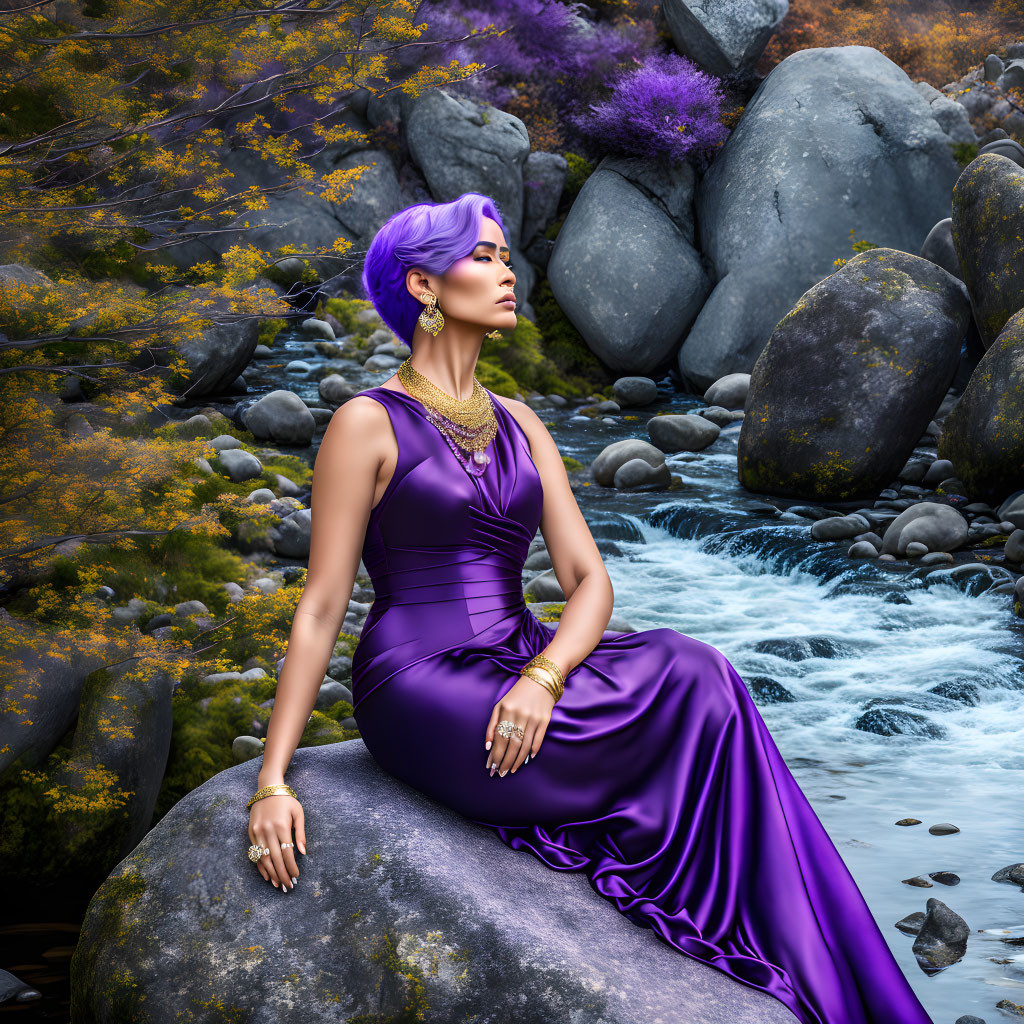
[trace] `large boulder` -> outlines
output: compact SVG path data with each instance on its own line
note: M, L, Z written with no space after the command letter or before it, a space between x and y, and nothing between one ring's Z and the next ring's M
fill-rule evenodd
M962 395L945 419L938 443L939 458L950 460L972 499L997 503L1024 484L1024 334L1024 308L1011 317L975 369Z
M941 404L958 365L962 340L971 316L964 284L935 264L902 251L880 248L859 253L839 270L807 291L789 314L781 320L753 368L737 450L739 481L750 490L777 495L838 500L875 495L898 475Z
M788 0L721 0L711 5L704 0L664 0L662 9L676 49L693 60L705 71L719 77L750 70L764 51L775 29L783 20L789 9Z
M725 374L750 371L777 323L807 289L833 272L836 258L852 256L850 231L875 244L915 254L936 222L950 215L950 195L961 169L953 157L951 142L928 102L901 68L872 47L852 46L801 49L774 67L749 101L740 120L697 187L696 208L702 253L712 266L714 287L681 347L677 361L683 382L698 393Z
M283 444L308 445L315 430L316 422L307 405L296 393L285 389L278 389L263 396L247 408L242 414L243 425L257 438L273 440Z
M53 776L55 785L66 788L69 795L92 788L100 778L106 782L105 801L88 796L95 804L84 813L69 809L59 816L65 847L77 873L94 860L106 869L134 848L149 828L166 767L171 740L173 678L163 669L154 670L128 662L92 674L84 692L70 758Z
M523 166L530 152L529 135L523 122L515 116L494 107L481 105L468 98L454 95L435 87L421 95L410 107L405 132L411 156L421 171L436 201L448 203L468 191L482 192L494 199L502 215L509 249L518 250L524 210Z
M952 224L953 240L971 299L975 320L983 345L987 349L1003 329L1010 317L1024 306L1024 275L1020 272L1024 259L1021 242L1024 231L1024 169L1011 159L994 153L985 153L971 162L959 178L953 191Z
M301 875L293 891L282 893L263 880L246 857L248 816L244 803L257 786L258 760L239 764L213 777L174 806L93 895L72 963L72 1017L76 1024L121 1023L143 1017L152 1024L221 1022L226 1011L253 1024L276 1024L299 1017L308 1023L360 1020L599 1021L612 1024L689 1019L727 1020L734 1024L792 1024L793 1015L781 1002L669 947L649 926L638 926L592 889L584 873L552 870L526 850L513 850L491 832L382 772L362 743L357 740L296 750L287 776L305 805L308 856L299 858Z
M559 305L593 351L610 369L626 374L650 375L674 355L680 340L696 316L709 291L710 282L694 244L692 201L694 178L692 167L685 162L669 167L647 161L604 158L585 183L559 231L547 268L548 281Z
M11 650L17 652L5 660L4 686L0 690L0 775L20 759L21 767L32 768L41 765L75 721L85 680L91 672L106 663L108 652L115 649L115 643L108 643L105 648L84 650L77 643L62 641L44 631L38 631L31 622L16 618L0 608L0 626L17 639Z

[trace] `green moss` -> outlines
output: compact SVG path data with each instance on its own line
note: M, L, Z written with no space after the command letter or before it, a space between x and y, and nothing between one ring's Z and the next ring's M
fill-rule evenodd
M562 455L561 457L564 466L567 472L572 472L580 470L584 468L584 464L578 460L570 456Z
M367 300L355 298L336 297L328 299L324 305L324 312L329 313L340 322L346 335L355 335L359 338L365 339L382 325L375 318L366 323L357 319L358 314L362 311L368 309L374 309L372 303Z
M954 158L960 167L965 167L973 161L977 156L980 148L978 143L957 142L952 144L950 147Z
M596 166L580 155L572 151L563 153L568 165L567 175L563 190L562 202L569 207L577 196L588 178L593 174Z
M545 394L555 392L568 397L586 393L589 381L567 377L547 354L548 345L536 326L524 316L520 316L515 330L509 335L497 339L485 338L478 363L484 363L484 371L506 387L511 379L513 390L497 390L497 393L512 397L517 389L523 392L535 390Z
M287 326L287 322L283 319L274 318L270 319L261 320L259 324L258 343L266 346L271 347L278 333Z
M591 352L583 338L567 318L555 299L546 277L539 281L531 296L531 303L536 315L536 325L543 339L543 350L545 355L568 383L572 383L578 390L566 392L567 396L582 396L613 383L621 374L615 373Z

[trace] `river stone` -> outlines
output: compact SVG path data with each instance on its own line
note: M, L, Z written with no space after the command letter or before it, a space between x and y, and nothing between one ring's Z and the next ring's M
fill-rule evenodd
M289 558L304 559L309 557L311 533L311 509L301 509L283 518L276 526L270 529L269 536L276 554Z
M1020 272L1022 257L1021 237L1024 232L1024 169L1007 157L990 152L979 156L964 169L953 190L952 223L953 239L971 299L975 321L984 347L989 348L1012 316L1024 306L1024 279Z
M215 460L217 467L231 480L236 483L260 477L263 471L263 467L259 459L251 453L240 449L225 449L220 451Z
M948 967L963 958L971 930L965 920L939 899L931 897L926 902L926 916L913 945L913 952L919 963L930 970Z
M728 1020L732 1024L792 1024L793 1015L781 1002L671 948L647 925L637 926L591 888L585 873L552 870L526 850L508 848L493 832L384 773L359 739L296 750L286 778L305 804L308 857L299 856L300 877L293 892L278 892L247 862L247 800L257 787L258 761L232 766L180 800L97 890L88 907L71 967L72 1017L78 1024L110 1024L145 1019L151 1024L178 1024L185 1009L194 1024L220 1024L227 1008L251 1024L276 1024L300 1017L311 1024L352 1020L602 1021L606 1024L639 1024L686 1019Z
M654 467L665 463L665 457L663 452L648 442L640 439L631 438L615 442L605 447L593 461L591 468L595 481L602 486L613 486L614 475L618 468L630 459L642 458Z
M685 451L701 451L713 444L721 432L721 426L702 416L686 414L669 414L650 418L647 424L648 432L654 445L663 452L670 453Z
M524 598L530 603L538 602L565 601L566 597L553 569L537 574L524 588Z
M680 340L696 316L711 286L699 254L673 217L650 191L604 161L587 179L569 211L555 241L547 269L548 280L558 304L592 350L609 368L625 374L651 375L676 353ZM682 182L674 191L692 187L693 169L683 161L669 172Z
M749 390L750 380L750 373L732 373L721 377L710 386L703 395L703 399L708 406L719 406L731 410L743 410Z
M710 4L702 0L664 0L662 10L677 50L694 61L705 72L720 77L751 69L763 52L776 28L790 9L788 0L760 0L756 4L745 0L723 0Z
M615 473L613 479L613 486L620 489L647 488L666 488L671 482L671 472L667 464L663 463L658 466L652 466L642 458L634 458L621 465Z
M20 1004L41 998L40 992L23 982L14 975L4 970L0 970L0 1004Z
M960 512L950 506L932 502L920 502L902 511L888 526L883 536L883 544L882 549L884 553L903 555L906 551L907 545L919 537L937 536L946 535L954 546L937 548L931 550L953 550L961 545L967 538L968 524ZM902 537L912 523L923 518L936 519L938 524L934 530L921 533L916 530Z
M639 376L625 376L617 379L613 385L613 391L617 400L622 407L637 407L649 405L657 399L657 385L655 381L647 377Z
M971 312L963 283L929 261L895 249L877 248L857 254L840 269L807 291L776 327L753 369L737 451L739 481L749 490L776 495L841 500L876 494L897 476L938 409L956 372Z
M242 415L243 425L259 439L268 439L287 444L309 444L316 427L314 418L306 405L298 395L291 391L278 389L264 396L247 408Z
M680 348L678 368L686 388L701 392L725 373L750 371L776 325L806 290L835 272L835 258L852 256L849 229L876 244L914 254L934 224L950 214L950 194L961 170L948 137L928 103L902 68L871 46L847 46L803 48L783 59L759 85L738 122L698 185L695 200L700 250L710 266L714 287Z
M951 460L970 497L996 503L1021 486L1024 460L1024 308L1009 318L999 335L982 357L961 397L945 420L938 446L939 456Z
M336 341L336 336L333 328L330 323L314 317L304 320L301 324L301 329L304 333L323 338L329 341Z
M947 217L936 223L927 235L920 251L920 256L940 266L953 276L962 279L963 274L953 241L952 230L952 217Z

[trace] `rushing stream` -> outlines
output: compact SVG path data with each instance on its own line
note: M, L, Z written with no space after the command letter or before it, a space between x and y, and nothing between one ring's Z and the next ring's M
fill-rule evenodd
M771 496L750 494L736 480L736 444L741 424L734 423L706 451L668 459L685 486L675 491L623 493L594 484L577 490L577 500L604 552L615 592L615 614L637 629L668 626L718 647L747 681L772 681L793 696L791 702L757 703L775 741L856 879L902 967L936 1024L950 1024L967 1012L995 1022L1000 998L1024 1004L1024 896L1015 885L990 881L996 869L1024 860L1024 658L1024 623L1013 615L1008 593L985 593L970 585L925 585L921 573L902 563L850 561L843 545L811 540L809 522L773 511ZM541 410L562 453L588 464L608 443L628 437L646 437L646 418L664 408L679 412L704 405L698 397L672 393L663 381L662 399L631 420L587 421L568 410ZM943 971L927 975L913 958L912 937L894 928L896 920L925 909L928 897L940 899L966 920L971 932L964 959ZM286 375L278 355L322 363L308 337L292 330L275 340L275 360L252 363L246 373L251 398L284 385L317 404L317 378ZM923 735L880 735L856 726L872 703L921 715ZM362 389L383 383L394 371L368 372L353 360L344 376ZM962 881L923 889L901 881L939 871L954 872ZM975 704L930 692L940 683L974 696ZM932 836L928 826L951 821L961 832ZM920 826L895 826L906 817L921 819ZM315 445L296 454L315 457Z

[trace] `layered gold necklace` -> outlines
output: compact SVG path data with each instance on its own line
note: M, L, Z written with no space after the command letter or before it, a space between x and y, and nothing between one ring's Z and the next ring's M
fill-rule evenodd
M398 368L397 375L404 388L424 406L427 418L439 429L460 462L471 476L480 476L491 460L484 450L497 433L497 421L489 393L474 375L472 395L462 401L446 393L412 367L410 355Z

